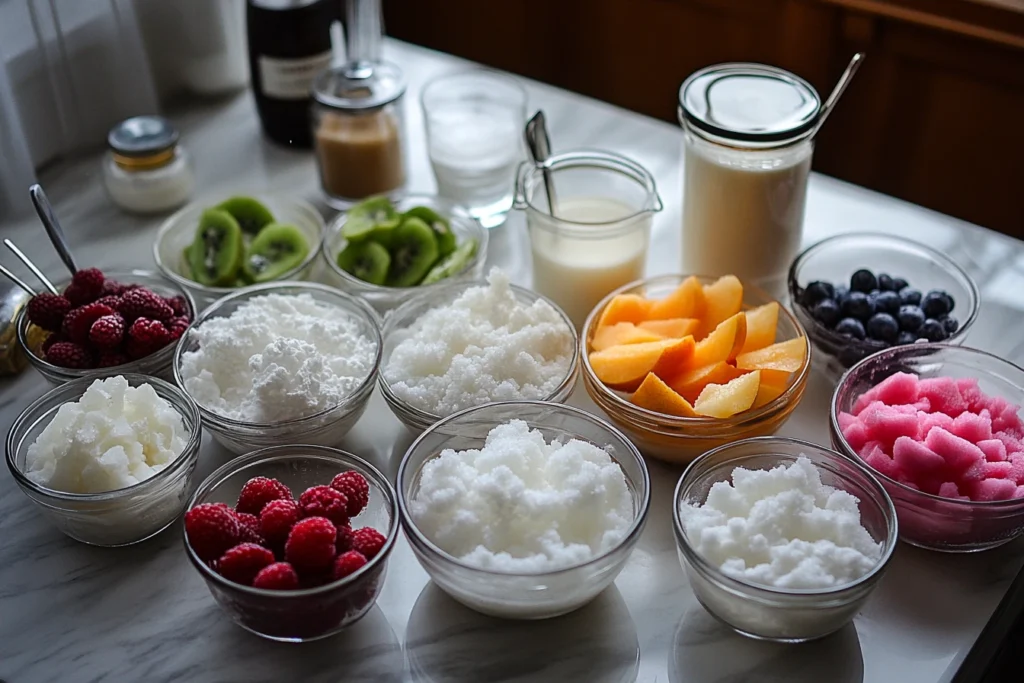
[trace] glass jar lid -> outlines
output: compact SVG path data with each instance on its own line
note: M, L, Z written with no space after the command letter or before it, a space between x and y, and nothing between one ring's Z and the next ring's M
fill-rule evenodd
M137 116L123 121L115 125L108 134L108 145L112 151L121 156L134 158L147 157L174 149L179 141L179 133L168 120L158 116Z
M681 123L702 133L729 141L765 144L796 141L810 133L822 108L818 93L808 82L789 72L776 67L751 63L729 63L710 66L695 72L684 81L679 90L679 114Z
M360 61L352 62L325 70L316 77L313 84L313 97L319 103L327 107L338 110L369 110L382 107L400 98L406 90L406 82L402 71L396 66L387 62L374 62Z

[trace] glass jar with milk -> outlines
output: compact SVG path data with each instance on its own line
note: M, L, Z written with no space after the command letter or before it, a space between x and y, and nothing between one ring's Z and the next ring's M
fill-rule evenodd
M682 262L684 272L715 276L733 274L779 296L784 293L786 271L800 249L808 181L813 151L812 133L821 109L820 97L808 82L782 69L756 64L738 63L709 66L688 77L679 90L679 118L685 132Z

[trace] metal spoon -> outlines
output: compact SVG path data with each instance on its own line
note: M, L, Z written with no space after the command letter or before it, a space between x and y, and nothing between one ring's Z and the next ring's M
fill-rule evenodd
M552 173L550 169L544 162L551 156L551 143L546 127L545 118L543 112L538 110L534 116L526 123L525 134L527 146L535 163L541 167L548 203L550 214L555 217L555 207L557 203Z
M14 274L8 269L2 265L0 265L0 274L4 275L16 285L26 292L30 296L36 296L37 293L28 285Z
M859 68L866 56L862 51L854 54L845 70L822 107L817 122L811 131L810 138L814 138L817 134L830 114L835 105L844 92Z
M30 186L30 195L36 211L53 245L61 259L73 276L78 270L72 256L62 229L54 211L42 187L38 183Z
M54 285L50 282L36 265L9 239L5 238L3 241L6 247L16 255L23 263L43 284L51 293L56 295L60 293Z

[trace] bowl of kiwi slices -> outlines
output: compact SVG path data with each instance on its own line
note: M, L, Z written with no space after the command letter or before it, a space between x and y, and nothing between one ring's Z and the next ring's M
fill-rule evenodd
M191 203L167 219L160 228L153 248L156 264L164 275L188 290L202 307L241 287L275 281L308 279L314 267L314 260L321 245L325 229L323 218L314 206L303 200L284 196L262 194L257 196L239 195L222 198L218 201L199 201Z
M342 290L362 297L383 314L432 286L481 278L486 257L488 233L463 207L436 196L410 194L397 201L384 197L373 197L360 202L338 216L329 226L321 250L326 281Z

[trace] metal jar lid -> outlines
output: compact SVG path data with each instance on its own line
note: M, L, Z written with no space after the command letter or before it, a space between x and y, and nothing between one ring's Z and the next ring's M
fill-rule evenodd
M395 65L385 62L361 62L352 62L325 70L315 78L312 89L314 99L321 105L337 110L353 110L364 111L380 108L400 98L406 90L406 82L402 71Z
M107 139L109 148L119 156L134 158L150 156L173 149L179 141L179 133L165 118L157 116L137 116L120 122L111 129Z
M726 63L707 67L694 73L685 80L679 90L679 121L699 133L728 142L749 143L756 146L773 146L798 140L811 132L821 110L821 100L814 87L796 75L776 67L751 63Z

